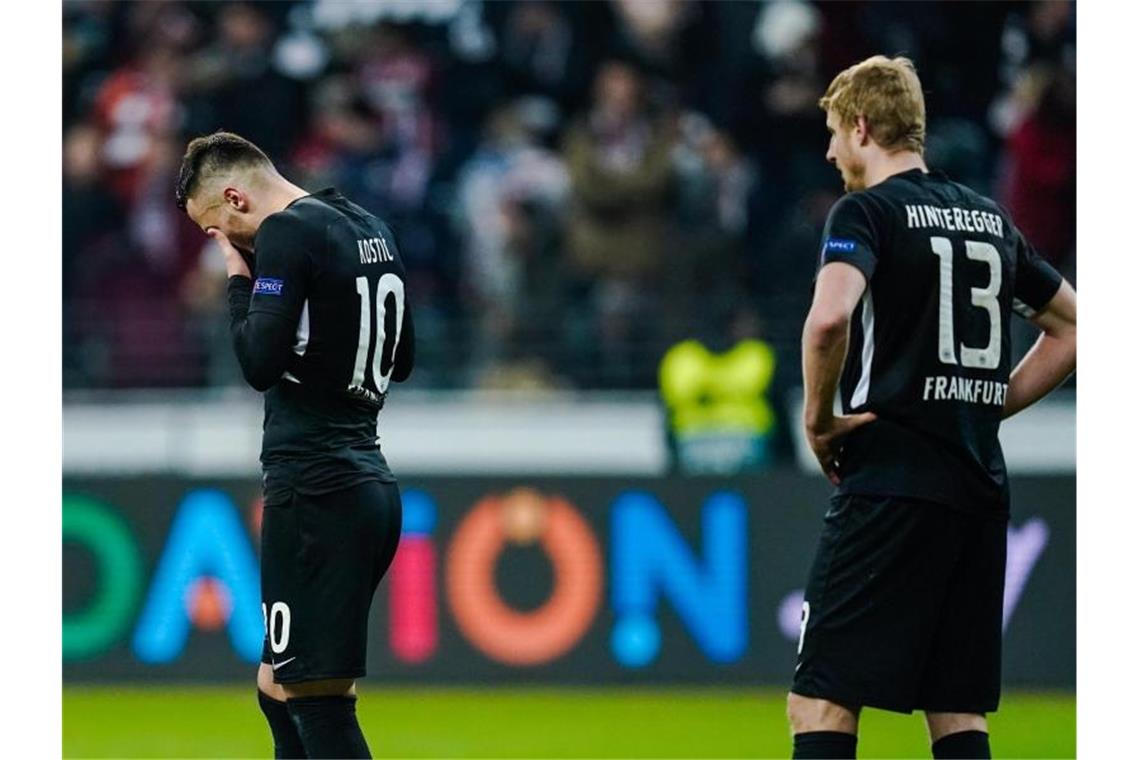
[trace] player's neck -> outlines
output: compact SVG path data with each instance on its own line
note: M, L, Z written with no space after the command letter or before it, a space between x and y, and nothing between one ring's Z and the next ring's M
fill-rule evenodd
M274 189L274 198L273 205L276 211L284 210L291 203L300 198L310 194L308 191L282 178L279 181Z
M311 193L283 178L278 178L262 186L264 200L260 206L261 215L258 223L258 227L268 217L285 209L294 201Z
M866 187L874 186L897 174L916 169L920 169L924 172L929 171L921 154L910 151L899 151L894 153L884 153L874 162L868 162L866 169Z

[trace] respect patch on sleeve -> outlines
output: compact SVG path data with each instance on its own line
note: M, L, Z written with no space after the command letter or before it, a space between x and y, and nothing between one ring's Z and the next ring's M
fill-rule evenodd
M254 285L253 292L254 295L264 295L279 296L282 294L284 282L282 279L261 277L257 279Z
M837 252L850 253L856 251L856 241L848 239L830 238L826 241L824 248L825 252Z

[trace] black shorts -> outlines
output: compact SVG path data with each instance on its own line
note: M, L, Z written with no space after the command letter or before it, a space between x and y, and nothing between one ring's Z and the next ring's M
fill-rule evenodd
M397 484L370 481L336 492L314 496L294 492L285 501L264 506L261 535L261 588L267 635L264 642L262 661L272 666L275 683L286 683L335 678L357 678L365 675L368 619L372 598L383 574L392 562L399 540L402 515L401 499Z
M897 497L845 495L833 497L805 593L799 657L791 691L802 696L821 698L853 708L866 706L908 713L914 710L942 712L985 713L996 711L1000 694L1002 618L1006 548L1006 519L974 515L929 502Z

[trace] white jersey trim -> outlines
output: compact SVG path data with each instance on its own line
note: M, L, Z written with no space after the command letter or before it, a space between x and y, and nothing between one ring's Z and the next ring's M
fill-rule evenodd
M872 294L869 285L862 300L862 325L863 331L862 372L849 402L852 409L866 403L869 391L874 350L874 312Z
M1031 319L1036 315L1036 311L1026 304L1017 298L1013 298L1012 303L1012 307L1015 312L1026 319Z
M298 323L293 350L299 357L305 354L309 340L310 327L309 310L309 302L306 298Z

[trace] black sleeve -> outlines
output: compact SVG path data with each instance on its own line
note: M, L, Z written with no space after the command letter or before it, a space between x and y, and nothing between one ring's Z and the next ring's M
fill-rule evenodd
M408 379L414 366L415 352L415 333L411 307L410 303L405 302L403 317L403 322L400 333L400 339L395 352L392 380L396 382L402 382Z
M308 285L310 258L305 248L303 231L296 229L296 222L283 217L271 216L264 221L256 239L256 281L251 284L248 278L236 276L230 278L228 288L231 333L236 354L245 379L255 390L264 391L273 386L286 370L293 355L292 348Z
M1013 294L1013 308L1016 313L1028 319L1049 303L1061 287L1063 278L1050 264L1040 257L1018 229L1014 228L1014 232L1017 257L1016 272Z
M878 261L877 254L880 249L879 240L867 209L858 196L847 195L835 203L831 210L823 232L820 259L820 268L829 263L842 262L852 265L859 269L870 283Z

